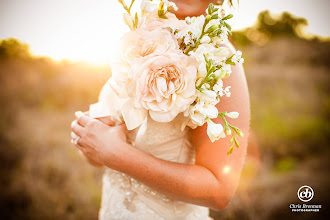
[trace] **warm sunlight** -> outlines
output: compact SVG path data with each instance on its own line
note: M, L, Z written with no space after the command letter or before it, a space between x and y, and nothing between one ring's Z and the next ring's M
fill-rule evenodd
M78 1L74 0L70 1L58 1L54 2L46 1L35 1L14 4L11 0L1 4L6 10L0 15L7 19L1 19L0 27L0 39L12 37L16 38L30 45L31 52L36 55L47 56L57 60L67 59L73 61L87 61L92 63L101 64L108 63L109 59L113 56L118 46L118 39L127 29L122 19L122 10L119 4L115 0L89 1Z
M97 1L85 0L72 0L68 1L62 0L55 1L33 0L29 1L7 0L2 0L0 10L0 40L13 37L30 45L31 52L36 55L43 56L49 56L57 60L66 59L74 61L86 61L99 64L107 63L113 54L118 45L117 41L127 28L122 19L123 10L117 0L101 0ZM324 37L328 37L330 32L326 19L321 20L320 17L326 18L328 16L327 12L326 1L322 0L319 4L304 0L304 4L299 0L289 1L289 2L282 0L278 1L264 0L254 4L257 0L240 1L240 7L238 20L234 24L233 29L240 29L252 25L255 21L259 12L266 9L270 9L274 13L279 13L286 11L291 12L297 16L307 17L309 24L307 32L318 34Z

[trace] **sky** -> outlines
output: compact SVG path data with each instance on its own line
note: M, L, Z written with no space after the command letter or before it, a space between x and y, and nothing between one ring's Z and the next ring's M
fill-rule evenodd
M49 56L57 60L66 59L74 61L85 61L93 63L107 63L114 53L117 47L120 36L127 30L122 20L122 15L123 11L117 0L0 0L0 40L12 37L30 45L31 52L36 55L45 56ZM240 29L253 25L260 11L268 9L272 13L279 14L284 11L288 11L293 14L299 17L305 17L308 21L309 25L306 30L306 32L326 37L330 37L330 17L328 12L330 9L329 0L240 0L239 14L232 29Z

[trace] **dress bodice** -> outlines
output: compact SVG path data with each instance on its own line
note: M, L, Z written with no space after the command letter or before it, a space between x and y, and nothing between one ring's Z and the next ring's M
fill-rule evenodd
M121 219L182 219L197 220L209 219L209 212L208 208L186 203L169 198L162 194L157 192L145 185L125 174L108 168L103 177L103 188L101 209L99 213L100 220ZM184 115L180 114L173 121L165 123L157 122L148 117L139 127L127 133L127 140L132 146L156 157L164 160L181 163L190 164L194 163L195 152L193 147L189 140L189 127L181 131L181 126ZM106 96L104 90L103 92L104 99Z

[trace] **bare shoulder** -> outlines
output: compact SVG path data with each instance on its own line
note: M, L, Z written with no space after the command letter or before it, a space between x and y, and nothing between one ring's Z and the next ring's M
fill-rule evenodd
M224 87L230 86L231 97L223 97L217 107L218 107L219 111L236 111L240 113L240 118L245 119L248 123L250 119L250 101L248 87L244 69L242 64L238 64L232 67L232 72L229 78L223 80ZM229 50L231 55L237 51L231 43L224 44ZM247 127L250 125L247 123Z

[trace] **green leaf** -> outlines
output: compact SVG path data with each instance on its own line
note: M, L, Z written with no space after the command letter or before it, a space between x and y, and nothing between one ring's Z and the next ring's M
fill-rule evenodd
M226 22L224 22L225 26L231 31L231 26Z
M214 6L211 2L208 7L208 14L212 15L211 14L214 12Z
M158 15L160 18L167 19L166 15L165 14L166 12L164 10L164 3L161 1L158 8Z
M219 17L219 15L217 14L213 14L211 17L211 19L218 19Z
M206 33L210 33L217 29L219 26L217 25L213 25L207 29Z
M207 58L206 54L203 54L205 61L208 62L208 58Z
M215 65L214 67L213 65L210 69L210 71L211 73L215 71L216 69Z
M235 65L235 63L230 60L226 60L226 64Z
M223 20L227 20L232 18L233 16L233 14L230 14L225 17L221 19Z

